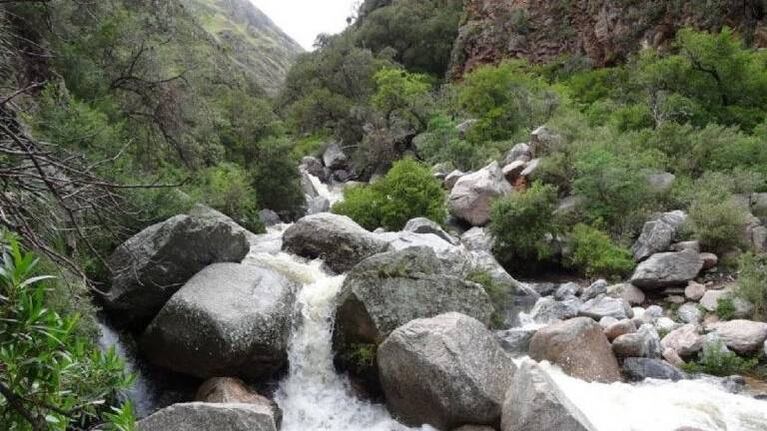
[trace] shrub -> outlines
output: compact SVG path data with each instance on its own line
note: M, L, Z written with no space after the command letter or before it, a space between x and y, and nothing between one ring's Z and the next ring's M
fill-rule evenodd
M730 376L736 374L743 374L755 368L758 362L756 359L745 359L740 357L735 353L725 349L722 342L719 341L705 345L696 362L688 363L683 366L684 370L691 373L702 373L719 376Z
M291 142L281 138L270 138L257 143L256 158L250 161L248 168L252 170L252 185L258 195L258 202L261 208L267 208L277 212L288 218L293 218L302 215L304 211L305 199L300 183L300 177L296 161L290 156L291 150Z
M257 195L246 172L238 166L230 163L222 163L203 172L201 183L193 193L197 199L229 216L242 226L256 233L262 232L264 228L259 218L258 212Z
M426 217L438 223L443 223L447 215L445 203L445 193L439 181L434 178L429 168L411 159L397 161L384 178L371 185L351 188L344 192L345 200L334 205L333 212L349 216L364 227L370 230L380 227L390 230L401 230L410 219L418 217Z
M583 224L579 224L574 227L569 238L570 254L566 261L566 265L582 272L589 277L604 277L619 278L628 274L633 270L635 264L631 254L628 250L613 243L607 234L595 228Z
M718 300L715 312L720 319L726 321L731 320L735 317L736 309L733 299L729 297L723 297Z
M748 253L742 256L740 260L740 270L736 295L748 301L754 305L754 320L767 321L767 256Z
M495 282L488 272L480 271L469 275L467 279L475 283L482 285L485 291L488 295L494 308L494 312L491 317L491 325L495 328L503 328L505 323L505 312L508 308L511 297L511 293L508 288Z
M722 174L705 175L701 180L696 182L696 190L689 209L689 215L686 228L696 239L700 240L702 246L706 249L718 252L725 252L742 245L742 230L747 218L747 210L735 200L731 193L733 185L731 179Z
M491 222L489 228L495 238L494 250L503 262L508 265L522 264L525 260L542 261L552 256L552 247L546 240L546 235L555 233L554 218L553 212L556 208L557 198L556 189L550 185L546 185L536 182L527 190L499 199L493 204L491 212Z
M110 411L110 406L116 404L117 391L128 387L133 379L123 371L123 364L113 349L102 353L91 339L79 333L79 315L62 315L47 308L48 281L52 277L37 275L35 271L38 261L34 255L22 251L16 239L6 237L0 238L3 250L0 280L0 361L1 366L0 385L2 392L0 399L0 421L11 430L50 430L90 429L105 422L111 414L122 423L133 423L129 408Z

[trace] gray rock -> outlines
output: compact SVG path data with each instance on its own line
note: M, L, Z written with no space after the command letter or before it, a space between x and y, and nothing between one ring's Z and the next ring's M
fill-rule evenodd
M673 349L681 358L687 358L692 356L699 352L702 348L704 339L699 332L699 326L692 324L687 324L668 333L661 341L661 345L663 349Z
M533 157L541 157L553 150L562 143L562 137L553 130L545 126L541 126L532 132L530 138L530 145Z
M309 174L305 171L299 169L300 175L300 182L302 190L307 199L315 198L315 197L319 196L319 193L312 181Z
M112 270L112 282L104 297L104 306L120 318L116 320L127 326L143 327L151 320L173 294L196 273L210 264L220 262L240 262L250 250L247 232L222 214L215 212L218 216L201 216L179 215L145 229L126 241L115 250L107 262Z
M461 241L467 249L474 251L491 251L494 243L494 238L486 229L479 227L474 227L464 233L461 237Z
M324 166L322 161L315 157L307 156L302 158L299 167L300 170L305 172L320 179L323 183L328 181L328 172Z
M707 270L715 268L718 264L719 259L715 254L711 253L701 253L700 256L703 261L703 270Z
M578 314L582 316L591 317L597 321L606 316L613 317L619 320L633 317L633 312L628 302L622 299L609 297L604 295L601 295L593 299L588 300L579 307Z
M606 327L604 331L608 341L613 342L617 338L623 335L637 332L637 327L633 321L628 319L623 319L625 320L618 321Z
M698 253L691 250L686 250L681 252L659 253L653 255L638 266L635 271L631 279L632 284L644 290L654 290L681 285L685 285L697 276L703 267L703 263Z
M679 252L679 251L688 250L688 249L700 253L701 250L699 241L694 240L692 241L685 241L672 244L669 250Z
M533 157L531 149L529 145L525 143L519 143L514 146L506 155L503 162L504 165L508 165L516 161L529 162Z
M659 335L652 325L646 324L641 326L638 331L622 335L613 340L612 349L616 356L620 358L635 357L652 358L659 359L662 353Z
M657 319L656 320L653 325L658 332L667 333L679 328L684 324L676 322L670 318L665 316Z
M338 143L333 142L328 146L323 154L323 162L326 167L333 171L345 169L348 165L348 158L341 148Z
M141 349L154 364L179 372L205 378L220 376L238 376L250 379L269 377L285 365L287 358L287 349L297 286L279 274L270 270L242 264L222 263L208 266L185 284L166 304L141 337Z
M612 325L619 322L618 320L613 317L609 316L602 317L599 321L600 327L601 325L603 329L606 329Z
M576 196L568 196L560 200L557 207L555 211L555 215L560 216L566 216L576 214L586 201L586 199L581 196L574 195Z
M580 292L580 288L577 284L572 282L568 282L561 285L556 291L554 295L554 298L561 301L570 298L574 297Z
M459 170L455 170L446 175L444 182L444 187L448 190L452 190L455 185L459 179L467 174Z
M320 196L307 200L307 209L306 214L309 215L318 214L330 211L330 202L327 198Z
M593 283L587 288L583 292L581 295L581 300L586 301L593 299L599 296L607 293L608 284L606 280L600 279Z
M528 164L527 162L518 160L508 164L504 166L502 172L507 181L511 184L514 184L520 177L525 170Z
M639 262L651 256L651 255L665 251L669 249L679 229L688 216L682 211L674 211L672 212L664 213L654 220L648 221L644 226L641 235L632 247L635 260Z
M293 253L299 256L312 259L321 258L331 270L339 273L347 271L365 258L384 251L389 247L388 243L360 226L348 217L327 213L322 213L304 217L288 228L283 235L283 250Z
M520 176L529 180L534 179L535 175L540 165L541 159L534 159L526 163L524 170L521 171Z
M488 296L480 285L452 275L432 249L421 247L412 247L404 250L382 253L366 259L349 272L339 295L333 338L337 352L344 352L354 344L364 343L379 344L396 328L414 319L432 317L448 312L460 312L479 320L486 325L490 323L493 307Z
M646 299L646 295L639 288L628 283L622 283L606 287L607 294L612 297L621 298L627 301L630 305L635 306L643 304Z
M567 374L590 382L594 381L612 383L620 380L620 373L617 360L605 335L600 325L591 318L580 317L561 322L555 323L539 330L532 338L529 349L530 357L537 361L546 360L560 366Z
M268 227L276 225L282 223L281 219L277 213L269 209L263 209L258 212L259 219L264 226Z
M491 205L496 198L503 196L512 192L512 187L504 178L498 163L493 163L478 171L464 176L459 179L451 191L449 199L449 210L452 215L474 226L483 226L489 222Z
M537 283L528 283L529 286L538 293L541 297L553 295L555 291L559 288L559 284L548 282L541 282Z
M422 218L416 218L408 221L403 230L409 232L421 234L433 234L444 240L452 245L459 245L459 240L453 237L443 230L440 225L429 219L421 217Z
M708 311L711 312L715 312L717 308L720 299L725 298L732 297L732 291L728 289L721 290L710 290L706 291L700 300L700 305Z
M257 393L251 389L240 379L228 377L216 377L208 380L203 383L198 390L195 396L195 401L209 403L223 403L227 404L236 403L252 404L261 406L271 411L277 428L280 428L282 420L282 410L276 402Z
M725 322L719 322L708 325L706 329L714 332L720 337L727 347L740 354L749 354L754 353L761 349L767 337L767 323L751 321L739 319Z
M451 430L454 431L495 431L495 429L491 427L487 426L473 425L465 425Z
M577 316L579 308L580 302L577 298L572 297L565 301L558 301L551 297L545 297L539 299L529 313L534 322L541 324L547 324L562 320L566 320Z
M700 301L706 293L706 289L705 285L700 284L693 281L690 281L685 289L684 293L686 298L692 301Z
M354 179L355 179L356 175L353 171L344 169L334 170L332 176L335 181L342 183L348 183Z
M626 358L623 363L622 370L627 379L633 381L641 381L649 378L652 379L677 381L685 379L686 375L681 370L666 362L658 359L648 358Z
M175 404L163 409L136 423L137 431L181 431L204 430L229 431L277 431L277 425L272 411L262 405L239 403L209 403L196 402L192 403Z
M506 393L516 368L510 357L502 350L495 339L482 323L470 317L456 313L448 313L433 318L414 320L395 330L378 349L379 374L389 409L402 423L414 426L428 424L440 429L450 429L464 424L491 425L498 422Z
M647 176L647 182L653 192L659 193L666 192L672 188L676 179L675 175L667 172L662 172L658 173L652 173Z
M644 312L641 318L644 323L653 323L663 316L664 312L663 308L657 305L652 305L647 307Z
M551 378L541 369L539 365L531 361L526 361L520 367L515 374L504 403L501 424L501 431L541 431L546 430L569 431L596 431L596 429L579 409L572 403Z
M512 328L507 330L497 331L496 330L495 335L503 349L508 353L514 356L519 356L526 355L529 350L529 345L530 341L537 330L533 329L519 328Z
M703 318L703 313L699 308L698 304L689 302L682 305L677 311L677 315L682 322L687 323L700 324Z
M460 139L465 139L466 135L469 131L475 124L480 121L476 119L469 119L462 122L456 126Z

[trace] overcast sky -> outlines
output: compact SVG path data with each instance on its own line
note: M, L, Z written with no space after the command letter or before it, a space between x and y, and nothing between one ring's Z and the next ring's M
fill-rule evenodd
M338 33L346 27L346 18L351 15L355 0L250 0L265 13L280 27L307 50L311 50L314 41L317 35L323 33Z

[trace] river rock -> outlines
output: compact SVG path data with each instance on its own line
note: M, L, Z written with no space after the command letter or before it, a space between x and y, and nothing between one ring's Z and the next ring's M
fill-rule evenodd
M679 228L686 219L686 214L681 211L674 211L662 215L656 219L645 223L640 236L632 247L632 252L636 261L639 262L651 256L651 255L665 251L669 249L676 235Z
M580 288L577 284L572 282L568 282L561 285L556 291L554 295L554 299L561 301L574 297L580 292Z
M662 355L665 360L670 364L676 367L681 367L686 363L673 348L665 348Z
M717 308L720 299L732 296L732 292L728 289L722 290L709 290L704 293L700 300L700 305L708 311L711 312L715 312Z
M270 227L282 223L280 217L277 213L272 210L268 209L263 209L258 212L258 216L260 221L266 227Z
M490 219L490 212L492 201L499 197L512 193L512 186L504 179L499 163L493 163L478 171L464 176L457 181L450 194L449 201L449 210L452 215L474 226L482 226L488 223Z
M617 338L623 335L633 333L637 331L636 325L632 320L628 319L624 319L613 324L607 327L604 331L608 341L613 342Z
M276 272L249 265L223 263L209 266L193 277L166 304L141 337L141 349L153 363L178 372L205 378L220 376L239 376L251 379L267 378L283 367L287 359L287 349L297 286Z
M685 250L681 252L658 253L651 256L637 267L631 279L632 284L645 290L653 290L682 285L686 285L688 282L696 277L703 267L703 263L699 254L691 250Z
M545 297L539 299L529 313L534 322L541 324L546 324L562 320L566 320L577 316L579 307L581 303L577 298L573 297L564 301L558 301L551 297Z
M677 311L677 315L682 322L687 323L700 324L703 318L703 313L700 309L698 304L689 302L682 305Z
M420 218L416 218L408 221L403 230L407 232L411 232L419 234L432 234L442 239L452 245L459 245L459 240L453 237L443 230L441 226L433 221L422 217Z
M330 211L330 202L327 198L320 196L313 198L307 200L307 205L306 214L309 215L322 213Z
M379 373L389 409L400 421L412 426L428 424L439 429L448 430L463 424L492 425L498 422L507 389L510 384L516 367L509 356L504 352L482 322L460 313L448 313L432 318L414 320L396 329L378 348Z
M642 290L629 283L622 283L620 284L612 285L607 287L607 295L617 298L621 298L627 301L632 306L642 305L646 299L646 295Z
M622 335L616 338L612 343L612 349L616 356L620 358L634 357L653 358L660 358L662 353L659 335L652 325L646 324L641 326L638 331Z
M257 393L248 388L242 380L236 378L226 377L216 377L208 380L203 383L198 390L195 397L195 401L199 402L214 403L238 403L259 405L267 408L271 410L278 430L282 421L282 411L276 402Z
M597 321L603 317L608 316L613 317L619 320L633 317L633 312L628 302L622 299L609 297L603 294L593 299L588 300L580 306L578 311L579 315L593 318Z
M685 296L688 300L695 301L700 301L706 293L706 289L705 285L692 281L690 281L685 289L684 294L685 292Z
M653 324L657 331L663 333L668 333L683 326L683 324L675 321L668 317L664 316L655 320Z
M445 265L450 265L439 259L433 250L425 247L412 247L404 250L382 253L364 260L348 273L339 295L334 334L334 342L338 351L343 351L353 344L365 343L379 344L396 328L414 319L431 317L451 311L464 313L488 325L494 308L481 285L467 281L463 278L451 275Z
M596 298L601 295L606 294L608 285L607 280L601 279L596 281L586 288L581 295L581 300L586 301Z
M668 333L661 341L661 345L664 350L668 348L673 349L680 357L685 358L691 357L697 353L702 349L704 338L700 335L698 326L693 324L687 324Z
M329 213L322 213L304 217L288 228L283 235L283 250L293 253L299 256L311 259L322 258L329 268L338 273L345 272L364 259L378 253L385 251L389 247L388 243L377 236L361 227L348 217Z
M616 319L613 317L609 316L605 316L599 320L599 323L602 328L606 330L607 328L616 323L618 323L618 319Z
M539 365L531 361L525 361L516 372L506 396L503 408L501 431L541 431L546 430L569 431L596 431L596 429L579 409L566 396L546 372L541 369Z
M685 379L686 375L677 368L670 364L659 359L647 358L632 358L624 359L622 370L627 379L631 381L641 381L649 378L653 379L677 381Z
M105 307L120 318L115 320L126 326L143 327L155 316L169 298L186 282L199 271L212 263L225 262L240 262L250 250L247 232L225 215L215 212L216 216L179 215L145 229L126 241L115 250L107 262L112 270L112 282L103 298Z
M461 237L461 243L468 249L472 251L491 251L494 243L494 238L485 228L479 227L475 227L465 232Z
M333 142L328 146L323 154L323 161L325 166L331 170L335 171L345 169L348 165L348 157L343 151L338 143Z
M503 349L508 353L514 356L519 356L526 355L529 350L529 343L533 336L538 331L535 329L531 329L518 327L505 330L497 331L496 330L495 335Z
M764 343L767 338L767 323L744 320L734 320L730 321L714 323L709 325L706 329L710 331L714 331L721 339L727 347L740 354L750 354L756 352L762 348Z
M329 178L329 173L327 169L323 166L323 162L317 158L309 156L306 156L301 159L299 166L299 170L300 170L318 178L321 182L327 182Z
M272 411L265 406L253 404L233 403L210 403L195 402L191 403L174 404L159 411L136 423L137 431L180 431L203 430L230 431L277 431L277 424Z
M530 343L530 357L538 361L547 360L562 367L565 372L572 376L588 381L594 381L610 383L620 381L620 373L617 360L601 327L592 318L580 317L561 322L555 323L539 330L533 337Z

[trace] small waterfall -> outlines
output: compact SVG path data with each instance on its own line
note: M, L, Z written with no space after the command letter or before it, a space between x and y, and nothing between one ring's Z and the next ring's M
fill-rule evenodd
M331 343L333 316L337 297L345 276L330 276L322 271L320 261L304 262L287 254L252 253L247 259L249 263L270 268L303 285L297 300L297 317L289 346L289 374L281 383L275 399L284 411L282 431L399 431L409 429L393 420L384 407L364 401L354 396L348 379L336 373L332 362L333 356Z
M320 196L326 198L329 202L331 206L337 202L343 199L343 185L338 185L334 184L332 185L328 185L324 183L317 177L310 174L307 174L313 186L319 195Z

